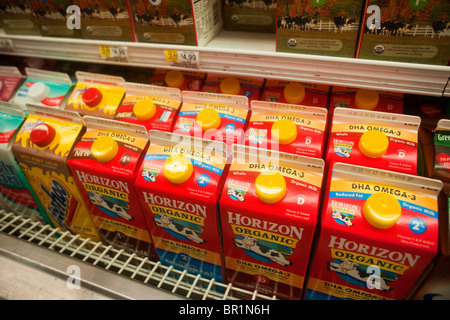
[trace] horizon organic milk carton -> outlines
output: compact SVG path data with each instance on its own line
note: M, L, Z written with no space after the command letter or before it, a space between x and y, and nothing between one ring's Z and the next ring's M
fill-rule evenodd
M206 73L199 72L186 70L176 70L156 69L150 78L150 85L164 86L181 89L179 90L184 91L200 91L202 87L204 80L206 76Z
M18 89L11 101L12 102L26 108L27 104L39 105L63 109L67 96L72 88L72 81L69 75L65 73L31 68L26 67L25 70L27 77Z
M368 89L333 86L331 92L329 106L330 115L332 115L335 108L339 107L346 108L367 110L402 114L404 110L404 94L400 93Z
M85 238L90 238L94 241L99 241L98 233L93 224L88 211L67 164L69 153L85 129L81 118L78 113L47 107L31 105L27 105L29 115L17 134L12 150L25 175L46 211L53 225L63 230L68 230Z
M248 98L244 96L184 91L181 96L183 102L174 127L173 132L177 134L187 135L208 140L216 140L226 143L228 151L233 143L242 143L245 134L244 131L246 127L249 114Z
M84 119L86 127L86 131L74 148L70 155L68 163L71 171L87 205L93 221L100 235L102 242L130 253L134 253L155 260L154 250L146 219L141 209L134 186L134 181L138 169L148 147L148 135L144 127L108 119L86 116Z
M358 165L363 164L370 167L410 174L416 174L418 157L418 132L421 119L416 116L343 108L335 108L329 134L326 158L327 165L333 162L341 162Z
M142 125L148 130L172 131L176 115L181 105L181 91L176 88L172 88L134 83L127 82L122 85L126 92L126 96L122 101L114 116L114 120L140 125Z
M247 97L249 101L255 100L259 100L263 87L264 83L264 79L255 77L232 76L219 74L209 73L204 81L201 91L204 92L233 95L241 95Z
M125 81L122 77L106 75L101 74L77 71L76 76L77 82L74 89L68 99L65 109L78 112L83 116L87 115L104 118L113 119L116 112L121 102L125 95L125 89L121 86Z
M327 112L326 108L311 107L300 105L289 104L258 101L251 101L251 115L246 132L244 144L253 147L263 148L299 155L318 158L322 157L325 144L325 139L327 123Z
M25 113L19 106L5 102L0 102L0 205L6 210L19 213L33 220L40 220L51 225L51 222L27 179L12 153L12 146L15 140L18 130L26 118Z
M329 175L321 221L321 228L308 279L305 300L336 299L369 300L402 300L406 297L436 255L438 248L438 196L442 188L442 181L417 176L335 162Z
M300 104L306 106L320 107L327 108L328 106L328 100L331 87L330 85L314 84L284 80L266 79L262 93L261 98L262 101L296 104Z
M238 287L251 291L255 290L264 295L275 296L279 299L300 299L301 297L318 216L324 167L324 160L311 158L239 145L233 145L233 161L229 170L219 203L222 229L227 281ZM251 298L243 294L240 298Z
M150 231L161 263L166 266L172 266L178 270L185 270L192 274L198 274L207 279L213 279L218 282L224 282L223 271L223 260L221 242L221 233L217 205L227 168L226 145L220 141L204 140L192 137L157 131L152 131L150 135L150 145L135 182L138 197L147 220Z

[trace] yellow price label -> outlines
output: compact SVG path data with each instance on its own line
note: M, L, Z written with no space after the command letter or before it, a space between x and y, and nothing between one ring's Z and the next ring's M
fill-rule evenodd
M107 45L100 45L100 50L101 56L106 57L110 57L111 55L111 51L109 46Z
M177 62L178 60L178 55L177 50L165 50L165 53L166 61Z

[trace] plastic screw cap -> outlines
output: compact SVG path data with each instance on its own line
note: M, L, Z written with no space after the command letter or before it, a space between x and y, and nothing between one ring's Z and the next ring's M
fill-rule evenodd
M206 108L199 112L196 118L197 124L201 127L202 131L206 131L210 129L216 129L220 126L221 120L220 116L216 110L210 108Z
M240 90L240 85L239 81L235 78L231 77L228 77L221 81L220 85L220 89L221 93L226 94L230 94L235 95L239 94Z
M269 204L275 203L281 200L285 196L286 192L286 182L283 176L279 172L271 171L264 171L258 175L255 181L255 191L258 198L262 201Z
M370 158L377 158L383 156L387 150L389 145L389 141L386 135L380 131L376 130L369 130L364 132L359 141L359 148L362 153L366 156Z
M287 102L292 104L296 104L301 102L304 100L305 96L305 89L303 85L302 84L293 82L285 86L284 91L284 97Z
M94 107L98 105L102 101L103 97L103 96L100 90L94 87L92 87L85 90L82 95L82 99L85 104L90 107Z
M175 184L179 184L184 182L189 179L193 172L193 166L189 158L181 154L174 154L167 159L164 163L163 167L163 171L165 176L171 183Z
M281 119L272 124L271 133L272 137L274 140L278 140L278 143L284 145L289 144L296 140L297 136L297 128L293 121L292 121L288 119Z
M33 128L30 133L30 140L35 144L40 147L43 147L48 145L52 142L55 137L56 133L55 129L51 126L45 123L40 123Z
M28 96L34 101L39 102L46 98L50 92L50 88L45 84L41 82L37 82L35 83L29 87L28 92Z
M136 103L133 108L133 112L138 119L138 120L142 121L146 121L150 119L155 115L156 111L156 107L154 103L154 102L149 99L143 99L136 102Z
M379 229L387 229L395 225L401 215L401 207L399 201L393 196L389 194L385 193L375 193L370 196L364 203L362 211L365 218L371 225Z
M355 103L356 105L359 109L372 110L376 108L379 102L379 95L377 91L373 90L363 89L359 89L355 96Z
M172 70L172 71L167 72L165 76L165 81L168 87L179 88L184 84L184 74L180 71L176 70Z
M95 140L91 147L91 152L95 159L102 163L107 162L111 160L115 157L119 150L118 143L112 138L108 136L101 136Z

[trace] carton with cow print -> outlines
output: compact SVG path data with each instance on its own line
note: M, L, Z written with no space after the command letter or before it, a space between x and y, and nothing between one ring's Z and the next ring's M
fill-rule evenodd
M59 109L34 105L27 105L29 114L16 136L12 149L15 157L38 199L44 208L50 221L53 226L95 241L100 241L98 233L92 221L87 208L67 163L70 152L85 130L81 117L77 113Z
M251 106L252 111L245 137L244 144L249 146L263 148L299 155L318 158L322 158L325 142L325 134L327 123L327 110L324 108L310 107L298 105L257 101L252 101Z
M311 265L304 299L308 300L337 299L370 300L401 300L405 299L437 254L438 246L438 197L442 187L442 181L427 178L371 168L340 163L334 163L328 180L321 220L321 226L313 261Z
M329 134L326 156L327 164L338 162L360 165L410 174L416 174L418 165L418 133L421 119L417 116L344 108L335 108Z
M233 161L230 166L219 203L222 229L227 281L237 287L282 299L300 299L301 297L318 216L323 175L324 163L322 159L311 158L239 145L233 145ZM240 298L249 299L247 295L237 293Z
M179 45L204 46L218 34L223 29L222 0L201 0L197 1L173 0L138 0L129 2L137 42L170 44Z
M421 1L413 1L403 0L399 1L377 0L372 0L367 2L370 6L364 16L361 37L357 57L362 59L381 60L439 65L448 65L450 53L450 24L449 20L450 12L450 5L447 0ZM376 19L378 15L381 20L378 25Z
M359 29L364 1L352 0L321 0L317 1L307 0L278 0L277 23L277 30L276 51L281 52L346 57L351 58L355 57L357 45Z
M253 32L276 33L276 16L277 0L224 0L224 29L228 30Z
M155 255L150 234L147 227L147 221L141 209L134 186L134 180L148 146L148 135L145 127L113 120L86 116L84 120L86 127L86 131L72 151L68 162L71 171L87 205L93 221L97 228L103 243L154 260Z
M114 116L115 120L144 126L148 130L152 130L171 131L173 127L176 115L181 105L181 91L177 88L172 88L134 83L126 82L121 85L126 90L126 95L118 108Z
M198 274L205 278L223 282L223 260L221 244L221 234L217 209L217 203L222 187L227 168L226 159L226 145L219 141L213 141L158 131L154 131L149 133L151 142L135 181L138 197L147 220L160 262L164 265L173 267L179 270L185 270L193 274Z
M73 5L77 5L80 9L80 14L81 20L80 24L81 28L81 33L84 39L118 41L134 41L134 35L131 22L131 18L126 0L92 0L88 1L78 0L73 0Z

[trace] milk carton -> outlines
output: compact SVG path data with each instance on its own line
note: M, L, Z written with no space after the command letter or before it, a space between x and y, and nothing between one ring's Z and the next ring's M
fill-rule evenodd
M368 89L361 89L346 87L333 86L331 92L329 105L330 115L332 115L335 108L339 107L346 108L367 110L385 112L402 114L404 110L404 94L391 92Z
M326 157L327 163L336 162L343 162L353 164L364 164L365 166L410 174L416 174L417 170L418 146L418 132L420 124L420 118L415 116L342 108L335 108L329 135Z
M94 73L82 72L76 72L77 83L68 100L65 109L78 112L83 116L87 115L104 118L113 119L116 112L121 102L125 95L125 89L121 86L125 81L122 77L112 76Z
M181 270L220 282L224 282L223 271L221 241L221 232L217 208L217 204L227 170L225 145L219 141L211 141L170 133L155 131L150 133L150 145L144 160L138 172L135 183L138 197L149 226L159 259L163 265L172 266L176 269Z
M25 113L19 106L11 104L2 101L0 104L0 205L6 210L19 213L33 220L39 219L47 223L51 223L46 213L26 177L17 162L13 154L11 149L15 139L17 131L25 120Z
M165 86L179 89L182 91L200 91L202 87L206 74L201 72L190 71L184 70L185 71L176 70L156 69L150 78L150 84L160 86Z
M11 102L24 107L28 104L40 105L50 107L61 108L65 105L66 97L72 88L72 82L69 75L64 73L31 68L25 68L27 79L22 84L17 91Z
M320 234L310 270L305 299L401 300L405 298L437 253L438 245L438 195L442 188L442 182L422 177L335 162L327 188L321 221Z
M7 66L0 66L0 101L8 102L13 95L16 88L22 80L22 75L17 67Z
M79 6L81 13L81 22L80 20L81 33L84 39L106 40L119 41L126 41L133 42L134 38L131 20L126 0L111 0L95 1L73 0L73 4Z
M371 0L363 18L363 22L357 57L362 59L381 60L440 65L447 66L449 62L449 53L450 43L448 39L449 33L449 4L447 0L425 1L410 1L406 0L392 1ZM377 17L380 21L377 26Z
M276 42L277 46L276 51L281 52L346 57L351 58L355 57L359 31L359 27L364 1L355 0L351 1L346 0L328 1L321 0L317 1L283 0L278 0L277 17L277 37Z
M117 248L155 260L154 250L146 219L141 209L134 186L134 180L148 145L148 135L144 127L107 119L85 116L86 131L74 148L70 155L68 163L71 171L87 205L93 221L99 232L102 242Z
M296 104L300 104L305 106L309 106L327 108L328 104L329 95L331 87L327 85L305 83L283 80L266 79L263 91L261 97L262 102L263 101Z
M323 160L237 145L233 145L233 161L229 170L219 203L220 210L227 280L237 287L271 296L275 296L280 299L300 299L301 297L318 216L324 164ZM240 298L250 298L243 294Z
M173 132L178 134L187 135L210 140L217 140L226 143L229 151L233 143L242 143L244 136L244 131L247 124L249 113L248 99L244 96L183 91L182 96L183 104L181 108L175 124Z
M39 35L39 30L37 26L33 21L32 8L29 3L29 1L0 0L1 9L0 12L0 26L6 34L19 35Z
M162 43L178 45L193 45L204 46L211 40L221 31L223 26L222 7L222 0L215 0L183 1L182 3L174 0L160 0L156 1L129 1L130 9L133 19L137 42Z
M434 137L434 164L432 173L432 177L439 179L448 185L450 182L450 120L446 119L441 119L438 123L435 130Z
M323 156L325 133L327 124L327 110L324 108L310 107L291 104L275 103L259 101L252 101L251 106L251 115L245 137L245 145L269 149L299 155L320 158Z
M207 75L202 88L202 92L217 93L221 94L238 95L242 95L248 98L249 101L255 100L259 100L263 87L264 83L264 79L260 78L222 75L218 74L211 73Z
M94 241L99 241L98 234L93 224L79 190L69 169L67 162L69 154L76 142L84 131L84 127L80 116L76 113L54 108L31 105L27 105L29 115L17 134L12 150L24 173L38 197L53 225L80 235L86 238L90 238Z
M272 33L276 33L276 16L277 2L272 0L266 1L251 0L243 2L232 0L225 0L224 5L224 29L228 30Z
M181 92L178 88L173 88L132 83L127 82L122 85L126 92L126 95L122 101L114 116L114 120L135 124L142 125L148 130L152 130L171 131L174 124L176 115L181 105Z

